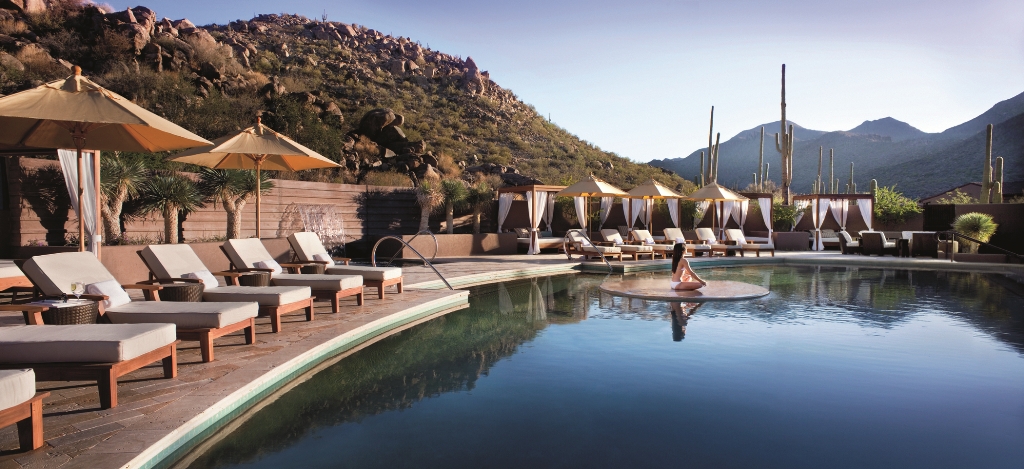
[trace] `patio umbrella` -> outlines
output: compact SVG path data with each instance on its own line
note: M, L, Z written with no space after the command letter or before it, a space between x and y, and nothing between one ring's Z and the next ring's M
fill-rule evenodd
M310 149L268 128L261 123L261 119L257 117L256 125L215 140L211 146L196 148L176 155L170 161L194 164L219 169L256 169L256 180L260 181L260 169L287 171L295 171L319 168L336 167L340 165ZM256 191L256 237L260 238L260 217L261 191Z
M647 182L630 190L627 197L631 199L638 199L651 200L655 199L682 198L683 196L657 182L653 178ZM653 215L651 210L648 210L648 231L653 223ZM630 204L629 211L627 215L627 224L630 224L632 217L631 209L633 204Z
M627 193L599 179L592 175L586 179L569 186L555 194L555 196L592 198L593 197L626 197ZM588 232L591 226L588 222ZM587 212L586 207L584 203L585 212ZM586 213L581 216L586 217Z
M684 197L690 200L703 201L708 201L717 204L727 201L738 201L747 200L747 198L716 183L710 183L686 197ZM716 213L720 215L720 210L716 204ZM713 231L715 226L713 218Z
M82 149L139 152L157 152L181 149L210 144L210 142L102 87L81 75L81 67L75 66L73 76L0 98L0 144L13 147L57 148L73 148L77 149L79 210L82 211L84 195ZM83 215L79 214L79 251L85 251ZM97 168L95 180L99 181L98 158L93 161Z

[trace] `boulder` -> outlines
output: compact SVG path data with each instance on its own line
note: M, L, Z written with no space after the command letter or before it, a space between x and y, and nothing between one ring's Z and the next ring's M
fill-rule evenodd
M330 114L338 116L342 116L342 112L339 107L334 101L328 103L324 108L324 112Z
M386 125L390 124L395 118L394 112L390 109L377 108L367 112L360 121L358 128L358 133L374 139Z
M173 21L172 26L180 31L180 30L185 29L189 29L191 30L197 28L190 20L186 19L180 19L182 20Z
M462 88L472 94L483 94L486 90L486 85L487 79L485 75L481 73L475 62L471 57L467 57L465 68L463 71L463 78L461 82Z
M343 36L353 38L357 36L357 34L352 26L347 24L340 24L338 28L339 33Z
M25 67L23 63L13 56L5 52L0 52L0 66L8 70L24 71Z
M129 10L132 14L136 21L134 22L142 26L146 29L147 34L151 35L156 31L154 31L156 24L156 12L146 7L138 6Z
M127 34L129 40L134 48L134 52L137 56L149 42L150 44L151 37L147 29L143 25L136 23L123 25L123 29Z
M10 8L12 7L17 10L27 13L38 13L45 12L48 8L45 0L7 0L5 1L0 1L0 8Z
M198 72L200 76L204 77L212 81L216 81L222 79L223 75L223 71L218 67L212 63L207 61L202 63L199 68Z

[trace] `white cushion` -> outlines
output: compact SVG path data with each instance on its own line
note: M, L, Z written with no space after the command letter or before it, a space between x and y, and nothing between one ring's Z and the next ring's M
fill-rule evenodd
M283 273L283 269L278 262L272 259L261 261L255 263L253 267L260 269L270 269L273 271L270 276L275 277Z
M186 274L208 269L188 244L165 244L163 245L150 245L143 249L140 253L156 277L160 279L167 279L184 278Z
M35 375L33 369L19 369L15 370L0 370L0 411L5 410L28 401L35 395Z
M623 244L616 247L623 252L638 253L649 253L654 251L654 246L646 245L627 245Z
M326 273L332 275L357 275L362 276L364 280L380 281L389 280L402 277L402 269L397 267L369 267L359 266L340 265L336 266L327 266Z
M685 244L685 238L681 237L677 237L676 239L675 237L675 242L678 244Z
M86 285L85 290L87 294L100 295L104 295L109 298L103 302L106 309L123 305L132 302L127 293L116 280L107 280L100 282Z
M339 291L358 287L363 285L363 279L360 275L296 274L282 274L272 277L272 283L276 286L304 286L316 290Z
M106 363L130 360L176 341L176 329L174 324L81 324L77 325L35 325L0 327L0 363L50 363L73 362L78 363L99 362Z
M204 286L204 291L220 287L220 285L216 277L208 270L204 269L196 272L191 272L183 275L182 278L195 279L201 280Z
M249 238L247 239L231 239L225 242L222 246L233 265L237 268L257 268L256 263L263 262L274 258L266 249L262 242L256 238Z
M715 243L717 242L717 240L712 229L710 228L696 228L695 232L699 240L704 241Z
M235 286L231 285L204 291L202 300L213 302L256 302L263 306L278 306L304 300L311 297L311 289L307 286L283 286L261 287Z
M115 279L97 258L91 252L66 252L33 257L24 264L23 271L46 296L58 296L62 294L71 294L71 283L80 282L87 285Z
M312 232L296 232L288 237L289 243L299 260L307 262L313 260L317 260L313 257L318 253L327 256L325 260L330 261L331 259L317 234Z
M655 244L653 237L647 237L644 241L646 244L651 245Z
M259 311L259 303L251 302L179 302L157 301L138 301L106 310L106 315L114 324L161 323L175 324L178 329L195 329L218 328L233 324L257 316Z
M313 259L311 260L322 262L329 262L327 263L333 264L334 263L333 258L328 255L324 253L315 253L317 254L313 254Z

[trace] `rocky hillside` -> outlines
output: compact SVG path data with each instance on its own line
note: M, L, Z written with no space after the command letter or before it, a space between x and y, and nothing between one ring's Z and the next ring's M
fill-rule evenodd
M409 184L429 173L471 179L479 172L500 173L508 185L536 181L552 184L572 182L592 173L627 189L652 177L673 188L688 190L690 183L667 171L634 162L605 151L548 122L512 92L499 86L470 58L462 58L427 48L410 38L390 36L363 25L313 20L296 15L263 15L222 25L196 26L187 19L168 19L143 6L111 13L75 0L60 0L41 8L38 2L0 1L0 93L8 94L68 75L71 65L80 65L92 79L210 140L252 124L257 114L263 114L263 123L344 164L344 169L302 172L297 177L324 181ZM162 164L162 156L145 156L155 165Z
M817 178L819 147L824 149L823 177L827 180L829 149L835 149L835 178L840 179L840 187L845 190L851 161L855 164L854 177L859 190L865 190L870 179L875 179L882 185L897 185L900 190L913 197L928 196L971 181L980 181L985 147L985 126L990 123L995 125L993 156L1005 157L1006 182L1024 179L1024 122L1024 93L999 103L974 119L936 134L922 132L908 124L889 117L864 123L848 131L827 132L796 127L795 137L793 189L799 193L810 192L812 182ZM753 173L757 171L760 130L760 126L741 132L720 145L719 181L730 186L742 188L751 182ZM688 177L699 174L701 148L684 158L655 160L650 163ZM780 131L777 121L763 125L766 133L764 152L765 160L770 163L769 176L777 182L780 158L774 147L774 133Z

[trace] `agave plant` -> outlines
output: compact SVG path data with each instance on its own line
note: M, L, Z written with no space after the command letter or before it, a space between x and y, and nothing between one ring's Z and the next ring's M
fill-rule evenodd
M998 226L990 215L977 212L970 212L960 216L954 221L953 226L956 231L964 235L978 240L982 242L988 242L995 233ZM979 244L973 242L967 242L971 253L978 253Z
M113 242L122 238L121 222L122 213L125 202L131 198L138 197L148 172L142 160L131 158L126 158L117 154L101 159L101 195L102 199L101 208L102 221L106 239Z
M442 206L444 202L444 195L440 189L440 184L434 181L428 180L424 180L416 187L416 194L417 202L421 208L421 214L419 231L424 231L429 229L429 215Z
M142 211L147 212L160 211L164 219L164 241L175 245L178 241L178 220L180 213L188 214L203 206L203 197L193 181L183 176L175 174L156 174L143 184L141 193Z
M236 239L240 238L242 212L249 199L256 195L257 188L255 172L250 170L220 170L203 167L199 172L198 189L209 202L220 203L227 214L227 222L226 235L227 239ZM264 194L274 187L267 172L260 172L260 192Z

